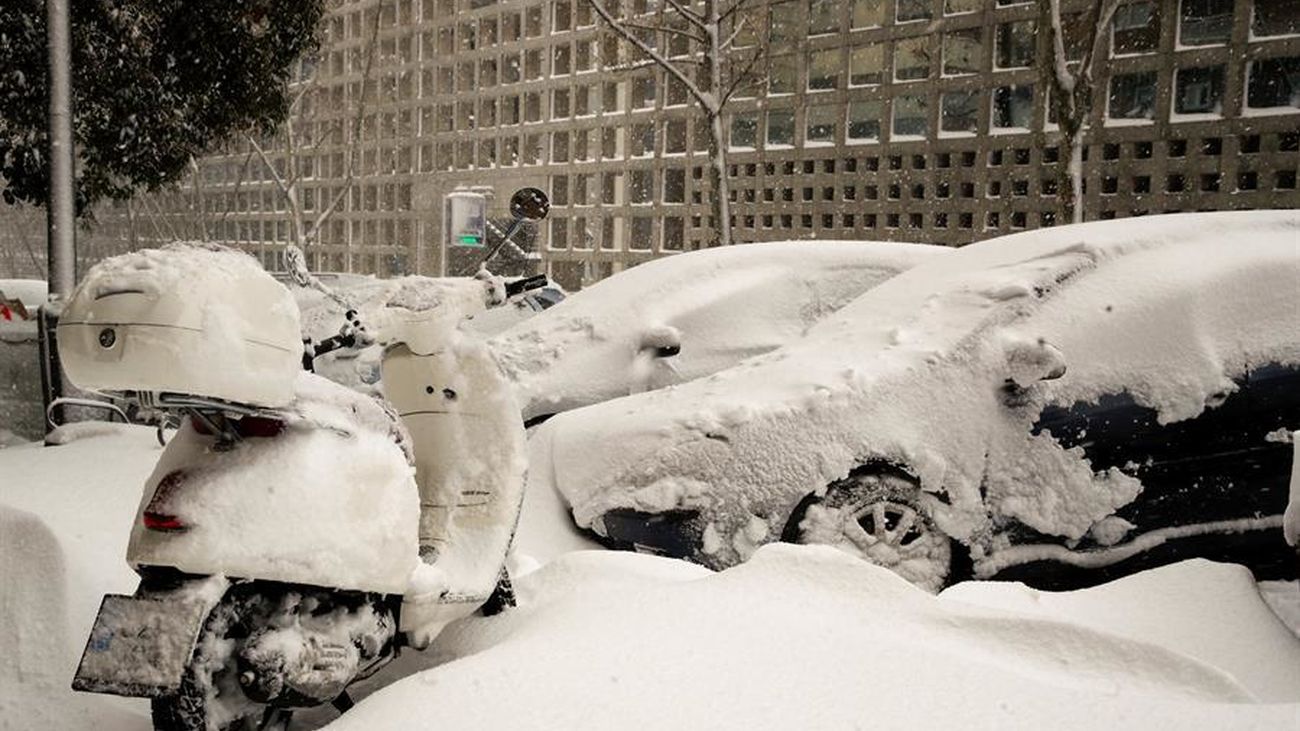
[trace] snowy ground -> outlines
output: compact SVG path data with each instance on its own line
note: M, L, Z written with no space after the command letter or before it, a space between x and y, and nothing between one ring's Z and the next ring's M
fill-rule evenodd
M585 728L852 728L870 721L888 727L1037 728L1295 728L1300 719L1300 606L1296 582L1275 582L1262 587L1293 630L1278 620L1247 573L1236 567L1192 561L1079 592L1049 595L1013 584L967 583L933 597L874 567L817 547L769 546L743 566L716 574L679 561L622 553L578 551L591 545L569 529L566 514L552 495L530 495L521 527L517 570L539 567L518 579L522 607L491 619L474 618L452 626L428 653L409 653L368 687L386 683L330 729ZM118 426L54 449L24 444L0 450L0 729L148 729L147 702L73 693L67 687L103 592L131 592L135 579L122 559L140 488L160 450L150 430ZM300 716L295 729L315 728L334 720L333 712Z

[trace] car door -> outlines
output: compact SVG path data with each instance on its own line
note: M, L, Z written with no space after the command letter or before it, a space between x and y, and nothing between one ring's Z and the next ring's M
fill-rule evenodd
M1134 501L1116 513L1135 525L1134 534L1167 528L1195 526L1228 521L1255 521L1281 515L1285 507L1291 458L1289 445L1271 436L1300 423L1300 367L1272 364L1259 367L1236 380L1237 390L1214 399L1197 418L1160 425L1155 410L1136 403L1130 393L1107 394L1094 403L1080 402L1067 407L1049 406L1042 411L1032 429L1035 434L1047 431L1065 448L1081 447L1095 472L1115 467L1143 481L1143 490ZM1231 534L1219 530L1209 536L1167 541L1156 554L1169 554L1158 561L1154 555L1143 563L1159 563L1191 555L1244 562L1268 573L1272 565L1290 566L1293 562L1281 540L1281 530ZM1086 541L1079 548L1099 547Z

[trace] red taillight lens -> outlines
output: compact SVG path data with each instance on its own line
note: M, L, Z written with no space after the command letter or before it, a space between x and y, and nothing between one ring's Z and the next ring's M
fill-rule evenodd
M164 532L175 532L187 530L188 526L166 508L171 496L179 489L187 475L181 470L175 470L164 476L155 489L153 496L144 511L142 518L143 525L147 529Z
M176 516L149 511L145 511L143 515L143 523L145 528L156 531L167 532L177 532L185 530L188 527L180 521Z

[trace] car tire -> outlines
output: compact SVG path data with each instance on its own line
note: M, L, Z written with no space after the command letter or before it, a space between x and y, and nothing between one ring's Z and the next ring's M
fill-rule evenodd
M793 543L829 545L868 562L890 569L911 583L930 592L938 592L954 579L954 560L959 552L952 539L935 526L925 506L919 486L913 478L895 469L873 467L857 471L829 486L823 496L809 494L794 510L783 532L782 540Z

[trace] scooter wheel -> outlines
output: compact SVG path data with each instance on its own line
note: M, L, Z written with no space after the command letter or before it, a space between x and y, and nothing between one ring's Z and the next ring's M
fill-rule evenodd
M507 569L502 567L497 584L492 593L480 608L481 616L493 616L502 612L506 609L517 606L516 597Z
M152 699L151 704L152 721L155 731L207 731L213 727L209 725L209 715L205 695L193 681L191 673L187 671L179 693ZM248 713L218 726L219 731L276 731L287 730L292 711L262 706L248 708Z

